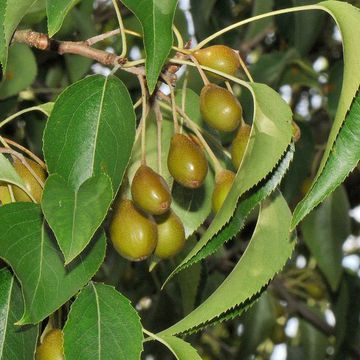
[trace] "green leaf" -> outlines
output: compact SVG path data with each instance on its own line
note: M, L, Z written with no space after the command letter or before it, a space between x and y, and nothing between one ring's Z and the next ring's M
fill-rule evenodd
M38 0L0 0L0 64L2 64L4 74L6 72L8 57L8 47L14 32L21 20L31 8Z
M173 42L173 36L172 29L173 21L177 4L177 0L149 0L145 1L131 0L122 0L125 6L129 8L134 13L141 23L143 29L144 39L144 44L146 55L146 75L150 94L154 91L162 68L170 52Z
M213 323L220 316L227 313L230 310L242 304L250 298L262 290L274 276L278 272L282 269L287 259L291 256L295 243L289 240L289 229L291 218L291 213L283 197L279 193L272 197L270 201L264 202L261 207L257 224L253 235L245 252L231 273L210 297L191 313L174 325L160 333L160 337L164 335L172 335L197 330L212 321Z
M351 170L355 168L360 159L360 148L358 144L360 137L360 91L354 100L350 110L346 117L345 122L339 133L331 153L321 174L312 185L310 191L302 201L295 207L292 224L292 229L316 206L320 203L345 180Z
M170 350L177 360L201 360L201 358L195 348L193 348L190 344L179 338L174 336L161 336L158 340Z
M21 290L20 286L13 275L5 268L0 270L0 339L0 360L11 360L28 359L33 358L35 351L37 342L38 330L38 326L31 326L21 327L14 325L15 321L20 317L23 311L23 304Z
M86 284L97 271L104 259L106 242L105 236L101 234L81 256L68 267L64 267L61 253L58 249L55 240L44 223L41 212L40 206L32 203L14 203L0 207L0 257L10 265L21 283L25 304L24 314L17 324L21 325L39 322L52 313L68 300L82 287Z
M360 45L357 34L354 30L359 28L360 20L360 10L349 4L338 1L325 1L319 4L319 8L329 13L335 20L340 30L343 39L344 65L343 85L336 115L322 160L318 171L312 186L303 201L299 203L294 212L294 218L292 224L292 229L317 205L339 185L346 177L360 159L359 148L357 145L358 130L359 114L358 104L359 100L358 96L354 103L355 110L352 110L345 119L347 113L359 88L360 78Z
M239 197L256 185L272 171L290 143L291 139L291 110L281 97L273 90L265 85L253 83L251 87L255 101L254 119L249 141L244 157L236 176L232 187L223 206L216 215L208 228L202 236L200 240L188 255L169 277L167 281L175 274L192 263L192 258L216 236L232 218L235 211ZM232 228L230 238L235 235ZM225 241L229 238L225 240L220 240L220 245ZM240 228L236 228L237 232ZM220 248L218 244L216 248Z
M23 181L9 161L4 155L0 153L0 181L1 181L15 185L19 187L25 191L26 187Z
M67 322L64 328L64 352L67 359L74 359L85 360L92 359L105 360L115 358L121 360L138 360L142 351L142 343L143 339L142 328L139 317L135 309L131 306L130 301L112 287L104 284L96 284L92 282L83 289L74 302L71 307Z
M340 187L303 221L301 228L304 240L317 262L319 267L329 283L333 291L336 291L340 283L341 277L343 271L342 264L342 245L350 233L349 204L344 187Z
M80 1L78 0L46 0L46 7L48 22L48 31L49 37L53 37L60 29L66 16L71 9Z
M65 259L65 264L69 263L81 253L90 241L98 227L100 226L109 208L113 197L111 181L107 175L103 174L90 178L81 185L78 190L73 190L60 175L53 174L46 181L43 193L42 202L42 207L45 217L56 236L59 245Z
M86 179L101 173L107 174L112 182L115 196L120 185L130 157L135 135L135 116L131 99L127 90L123 83L115 77L105 77L97 75L85 78L65 89L55 102L54 108L48 121L44 136L44 154L50 175L56 173L64 178L76 191Z
M35 57L32 51L27 45L21 44L13 44L9 50L9 54L8 65L3 79L0 84L0 100L17 94L31 85L36 78L37 68Z

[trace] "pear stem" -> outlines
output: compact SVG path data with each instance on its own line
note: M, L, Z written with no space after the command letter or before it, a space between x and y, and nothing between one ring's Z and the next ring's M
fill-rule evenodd
M178 123L176 105L176 101L175 96L174 89L170 81L165 77L164 78L164 79L166 83L169 87L171 99L172 114L173 118L174 128L174 132L177 133L179 132L179 127Z
M162 152L162 124L163 118L159 105L158 101L155 101L154 106L154 110L156 118L157 126L157 155L158 171L161 176L162 174L162 158L161 160Z
M146 127L147 105L147 92L145 82L143 76L139 75L138 74L138 78L140 85L141 89L142 107L142 115L140 123L141 129L141 163L142 165L146 165Z
M203 81L205 86L209 85L210 83L210 82L205 73L201 67L198 61L197 60L194 56L190 56L190 57L192 61L195 65Z
M21 145L7 138L4 138L6 142L14 147L15 147L25 153L37 163L45 170L47 170L46 164L38 157L33 153L29 150Z
M229 92L234 95L234 93L230 83L227 79L225 82L225 84Z
M181 49L180 50L184 48L184 41L181 34L175 25L172 26L173 33L174 33L177 40L177 48Z
M240 64L242 68L250 82L254 82L254 81L248 69L239 52L240 51L236 51L239 61Z
M197 136L201 143L204 147L212 162L214 167L215 173L216 174L224 170L223 169L223 168L216 156L202 135L198 128L193 122L187 114L180 107L176 106L176 111L182 116L189 127L195 134ZM159 96L164 100L167 102L170 102L169 98L164 94L161 92L159 92Z
M7 187L11 198L11 202L13 203L16 202L15 197L13 192L13 188L12 185L8 184L7 183Z
M188 70L185 75L184 82L183 80L182 92L181 105L182 111L185 111L186 107L186 99L188 80L188 74L189 76ZM183 131L183 127L184 119L182 116L180 119L180 133L181 135Z
M117 0L112 0L113 5L117 16L117 18L119 25L122 43L122 51L120 55L121 58L125 58L127 53L127 45L125 29L121 13Z

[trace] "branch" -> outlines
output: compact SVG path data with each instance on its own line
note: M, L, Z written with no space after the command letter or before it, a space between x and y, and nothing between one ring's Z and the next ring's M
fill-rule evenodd
M62 55L65 54L75 54L90 58L106 66L114 66L126 63L127 59L112 53L90 47L86 41L80 42L64 41L60 41L49 38L46 34L41 33L30 30L17 30L14 34L12 42L14 42L26 44L32 47L42 50L54 51Z
M296 300L287 290L283 283L278 279L274 279L271 285L275 291L279 294L279 296L287 302L289 309L293 311L310 323L319 330L323 333L328 336L335 334L335 328L327 323L316 314L307 307L301 302Z

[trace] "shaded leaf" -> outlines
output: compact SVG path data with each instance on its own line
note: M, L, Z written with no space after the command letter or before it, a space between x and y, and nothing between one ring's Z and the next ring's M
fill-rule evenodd
M14 324L23 313L23 304L21 290L20 286L13 275L5 268L0 270L0 360L24 360L33 358L35 351L37 342L38 330L38 326L25 326L21 327Z
M129 94L123 83L115 77L106 77L95 75L86 78L72 85L63 91L56 101L44 134L44 153L50 174L56 173L63 177L75 191L88 178L101 173L107 174L111 179L115 196L119 187L130 156L135 134L135 115Z
M104 258L106 241L105 236L101 233L82 255L68 267L64 267L61 253L58 249L56 243L51 234L44 224L40 207L31 203L14 203L0 207L0 257L6 261L12 268L21 284L25 303L24 313L18 323L20 325L39 322L57 309L74 295L80 288L86 284L97 271Z
M149 0L145 1L131 0L122 0L123 3L134 13L141 23L143 29L144 39L144 44L146 55L146 75L150 94L154 91L157 83L158 77L167 58L170 52L173 42L172 26L177 4L177 0Z
M32 51L27 45L21 44L13 44L9 50L9 54L8 65L4 73L4 77L0 84L0 100L17 94L31 85L36 78L37 68L35 57Z
M316 206L320 203L333 191L341 184L358 163L360 159L360 148L358 144L360 137L360 92L354 100L350 110L346 117L345 123L341 129L332 151L328 158L325 166L322 171L321 176L316 179L307 195L295 208L292 223L292 229Z
M58 243L65 259L65 264L70 263L75 257L79 255L90 241L95 232L102 222L109 208L113 197L111 181L107 175L103 174L88 179L75 191L70 187L61 176L54 174L46 180L42 198L42 208L46 219L56 235Z
M124 360L138 360L142 351L142 343L143 337L140 319L135 309L131 306L130 301L112 287L104 284L98 284L91 282L88 286L83 289L74 302L71 307L67 322L64 328L64 352L67 359L71 359L75 358L80 360L101 359L105 360L114 358Z
M285 201L281 195L277 194L268 201L262 204L257 224L254 233L246 250L233 270L226 279L217 289L213 294L191 313L174 325L160 333L160 336L177 334L197 330L205 326L210 322L216 322L217 318L226 313L230 310L242 304L247 300L262 290L275 275L278 272L283 268L287 259L291 256L295 243L289 239L290 235L289 231L289 227L291 219L291 213Z
M356 146L359 126L355 124L359 122L359 94L352 107L356 107L345 117L359 88L360 80L360 44L358 40L357 33L353 30L358 28L360 23L360 11L355 7L344 2L336 1L325 1L319 4L319 9L326 11L334 18L339 27L343 39L344 65L343 85L336 115L322 160L314 182L308 193L301 203L299 203L294 212L294 218L292 224L292 229L317 205L339 185L346 177L360 159L359 148L360 147Z
M174 336L161 336L160 339L162 340L161 343L166 346L170 350L177 360L201 360L201 358L195 348L193 348L190 344L179 338Z
M301 228L304 240L317 262L319 267L334 291L338 288L343 270L342 265L342 246L347 237L350 233L349 204L344 187L340 187L303 221Z

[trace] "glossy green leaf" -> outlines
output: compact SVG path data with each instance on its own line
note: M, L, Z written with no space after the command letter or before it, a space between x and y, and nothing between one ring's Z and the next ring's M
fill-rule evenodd
M24 313L17 323L22 325L39 322L52 313L68 300L91 279L98 269L104 259L106 242L105 236L101 234L76 261L67 267L63 266L63 258L52 235L44 223L40 207L31 203L14 203L0 207L0 257L6 261L12 268L21 284L25 303Z
M21 290L20 286L13 275L5 268L0 270L0 360L16 360L33 358L35 351L37 342L38 330L38 326L31 326L21 327L14 324L22 314L23 310L23 304Z
M81 185L78 190L73 190L60 175L54 174L46 180L42 198L42 208L46 219L56 235L57 240L65 259L65 264L69 263L81 253L90 241L98 227L100 226L109 208L113 197L111 181L107 175L103 174L90 178Z
M149 0L145 1L131 0L122 0L125 6L129 8L134 13L141 23L143 29L144 39L144 44L146 55L146 75L150 94L154 91L162 68L170 52L173 42L172 26L177 4L177 0Z
M161 343L167 347L170 350L177 360L201 360L201 358L195 348L193 348L190 344L179 338L174 336L161 336L160 339L161 339Z
M39 0L0 0L0 63L3 67L3 71L6 72L8 57L8 47L10 43L12 36L14 32L21 20L31 8L32 5L34 4Z
M357 145L360 138L360 91L354 100L350 110L346 117L345 123L341 129L332 151L322 172L322 175L314 182L310 191L302 201L297 206L294 212L292 224L293 228L316 206L320 203L333 191L341 184L358 163L360 159L360 147Z
M78 189L84 181L93 176L105 172L110 178L113 185L114 194L116 194L122 180L123 175L129 160L135 136L135 116L131 99L127 90L123 83L115 77L105 77L96 75L85 78L65 89L56 101L44 134L44 154L50 175L56 173L63 177L74 190Z
M231 189L225 201L223 206L216 215L208 228L202 236L200 240L178 267L171 274L167 281L176 273L189 265L194 257L218 234L231 219L235 211L239 197L256 185L270 173L274 168L279 160L283 155L291 140L291 120L292 116L290 108L275 91L265 85L253 83L251 87L255 101L254 120L247 149ZM230 238L235 235L232 228ZM220 245L225 241L228 239L221 241Z
M35 57L32 51L27 45L21 44L15 44L10 47L9 52L8 65L3 79L0 84L0 100L17 94L31 85L36 78L37 68Z
M66 16L73 6L75 6L80 0L46 0L46 7L48 22L48 31L49 37L53 37L60 29Z
M338 288L343 270L342 265L342 245L350 233L349 203L344 187L340 187L304 220L301 227L304 240L317 262L319 267L334 291Z
M219 316L240 305L253 296L261 291L275 275L275 274L281 270L292 253L295 243L289 239L290 236L289 229L291 218L291 213L283 197L279 193L275 196L272 196L270 201L264 202L261 207L257 224L252 237L245 252L233 270L223 283L219 286L215 292L191 313L174 325L160 333L160 336L177 334L186 332L196 330L210 322L215 321Z
M105 360L109 359L130 360L138 360L142 351L143 334L139 316L134 308L131 306L130 301L112 287L104 284L98 284L91 282L88 286L83 289L74 302L71 307L67 322L64 328L64 352L67 359L89 360L92 359Z
M360 11L355 7L344 2L336 1L325 1L319 4L319 8L329 13L335 20L340 30L343 39L344 65L343 85L336 115L329 137L325 151L316 177L310 190L301 203L299 203L294 212L294 218L292 224L292 229L317 205L339 185L346 177L360 159L359 148L357 144L359 133L358 134L359 110L359 95L354 102L353 108L346 117L360 84L360 45L357 34L354 30L359 28L360 20Z

